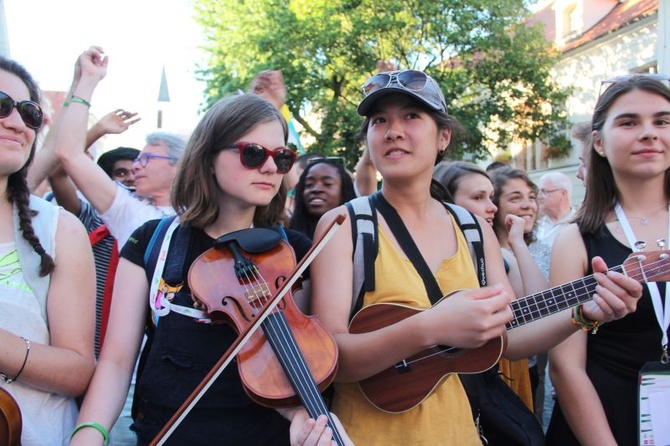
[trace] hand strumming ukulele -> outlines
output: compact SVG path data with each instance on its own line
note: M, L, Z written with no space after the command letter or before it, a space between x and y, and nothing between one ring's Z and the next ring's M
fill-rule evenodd
M477 373L487 370L497 363L504 352L506 337L501 336L474 350L437 345L407 358L379 373L359 382L362 392L371 403L382 411L394 413L405 412L417 406L451 373ZM591 300L597 283L591 275L511 302L514 318L506 325L509 330L570 308ZM670 280L668 262L670 251L637 252L630 255L622 265L611 268L641 282L661 282ZM399 304L374 304L364 308L354 316L349 327L350 333L366 333L382 328L424 311Z

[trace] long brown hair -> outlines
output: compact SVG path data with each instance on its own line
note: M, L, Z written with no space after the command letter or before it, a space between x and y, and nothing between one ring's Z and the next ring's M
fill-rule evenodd
M23 237L31 246L40 257L40 276L45 276L52 272L55 266L53 259L44 249L34 231L31 220L36 216L38 212L29 208L30 194L26 179L28 169L32 162L35 154L37 139L36 135L27 161L21 169L9 175L7 189L7 197L9 202L16 205L19 219L19 226ZM39 103L41 98L40 90L36 82L23 66L12 60L0 56L0 70L10 73L21 79L29 91L30 100Z
M492 170L490 173L490 178L494 188L494 194L493 201L500 213L500 199L503 187L512 179L520 179L526 183L533 193L538 194L538 187L531 179L527 173L523 170L509 167L502 167ZM534 230L528 233L524 233L524 239L527 245L532 244L535 240ZM504 226L501 230L497 220L498 214L497 212L494 222L494 230L498 235L498 231L505 230ZM534 223L534 229L537 225L537 217Z
M611 106L619 97L634 90L642 90L663 97L670 103L670 89L663 82L644 75L633 75L622 80L612 83L602 94L598 99L592 119L591 125L594 135L590 143L591 148L588 157L586 194L582 205L577 213L576 220L580 229L584 233L596 233L605 223L607 215L613 210L616 204L620 199L620 192L616 184L612 170L608 160L598 155L594 149L593 140L597 138L596 133L602 132ZM666 196L670 196L670 180L669 171L666 169L664 187Z
M171 192L171 202L182 223L189 224L202 229L215 221L219 212L217 196L219 187L212 173L212 167L214 158L221 148L232 144L260 124L277 120L281 123L284 131L284 144L288 139L288 130L286 121L278 110L268 102L254 94L241 94L227 97L219 101L208 110L197 125L188 142L175 177ZM287 192L283 181L280 189L268 206L257 206L254 217L254 225L258 227L273 226L282 220Z

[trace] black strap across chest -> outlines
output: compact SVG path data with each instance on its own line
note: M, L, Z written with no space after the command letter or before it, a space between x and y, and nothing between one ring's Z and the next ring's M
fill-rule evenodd
M390 205L381 192L378 192L370 197L375 206L383 216L392 232L402 249L421 277L424 283L430 301L433 305L439 301L443 296L436 279L412 238L405 225L395 209Z

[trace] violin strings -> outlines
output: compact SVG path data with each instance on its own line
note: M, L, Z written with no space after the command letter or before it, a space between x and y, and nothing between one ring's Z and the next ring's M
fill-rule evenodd
M263 328L268 332L267 337L274 349L278 358L287 370L287 374L296 389L311 417L315 418L322 414L327 416L334 436L340 440L337 444L343 444L341 437L328 410L306 362L299 348L283 313L274 311L263 324ZM255 297L265 305L272 295L268 295L270 289L267 282L254 265L249 271L245 268L245 289L250 290ZM257 286L249 286L251 282L261 285L262 294Z

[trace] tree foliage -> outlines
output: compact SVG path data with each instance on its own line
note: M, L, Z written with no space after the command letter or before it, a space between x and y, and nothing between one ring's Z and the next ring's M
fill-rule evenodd
M557 58L539 29L526 27L523 22L527 10L523 0L387 0L383 2L362 0L195 0L196 18L203 28L207 39L208 66L200 71L207 84L206 96L209 104L234 91L246 90L255 73L265 69L282 69L288 92L287 104L294 117L304 128L302 139L311 142L308 149L347 157L350 166L359 156L361 145L357 137L362 120L355 110L362 97L360 87L367 77L377 72L377 61L383 61L402 69L412 68L426 71L441 84L450 112L465 127L464 135L452 144L452 157L478 159L488 154L485 148L493 146L504 149L514 140L551 140L561 134L567 123L563 107L566 96L551 79L550 71Z

